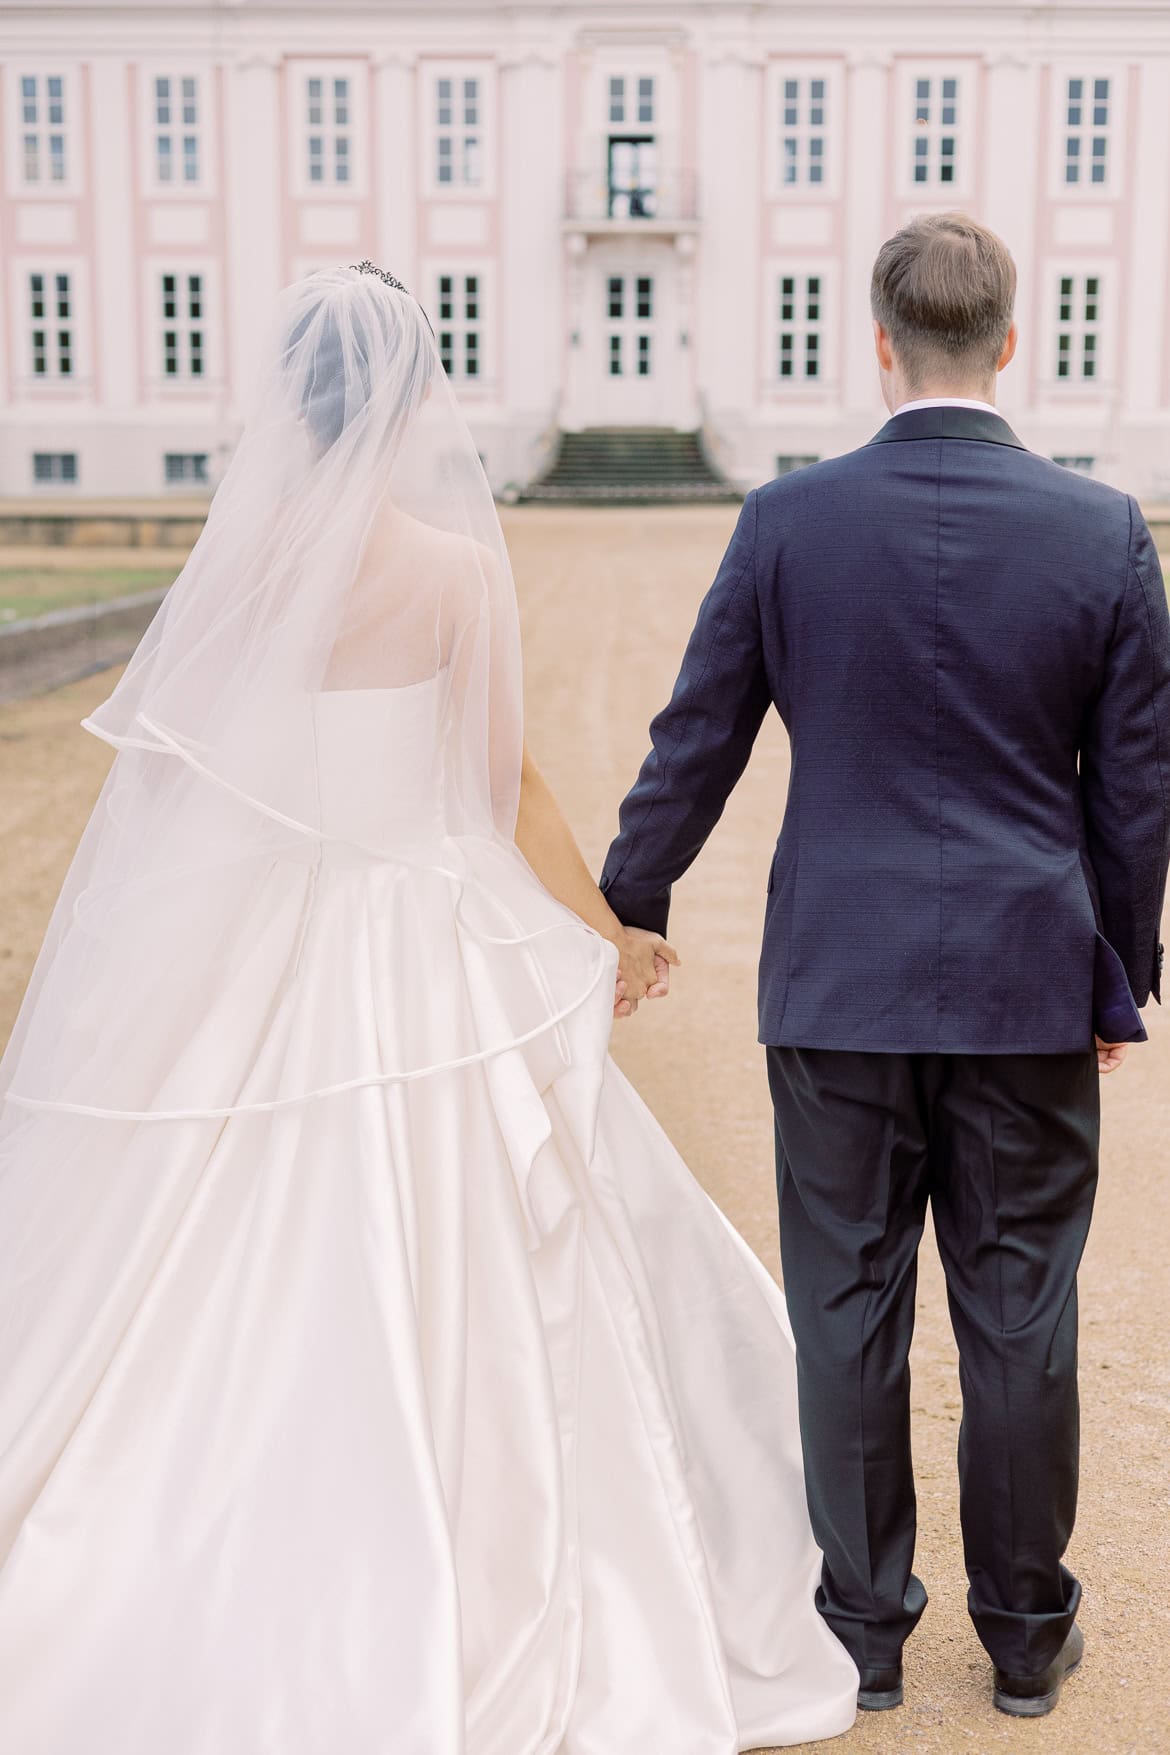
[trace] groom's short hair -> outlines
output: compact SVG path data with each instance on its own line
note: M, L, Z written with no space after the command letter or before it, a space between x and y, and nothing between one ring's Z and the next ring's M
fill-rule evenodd
M1012 322L1017 275L1009 249L996 234L965 214L949 212L915 217L882 245L874 266L871 287L871 311L884 328L901 365L912 382L924 380L936 372L962 366L974 374L995 371Z

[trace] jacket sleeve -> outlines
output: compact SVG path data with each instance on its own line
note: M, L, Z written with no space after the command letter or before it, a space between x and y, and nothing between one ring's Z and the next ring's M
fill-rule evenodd
M620 831L609 852L600 886L623 923L666 932L672 883L686 871L703 846L744 769L770 701L764 663L756 586L757 494L749 494L712 587L702 603L671 700L651 724L652 748L620 812Z
M1098 881L1103 933L1123 961L1136 1004L1144 1005L1151 994L1160 1001L1161 948L1159 928L1170 858L1170 613L1156 549L1139 507L1130 499L1131 527L1126 579L1102 683L1083 735L1080 766L1088 852Z

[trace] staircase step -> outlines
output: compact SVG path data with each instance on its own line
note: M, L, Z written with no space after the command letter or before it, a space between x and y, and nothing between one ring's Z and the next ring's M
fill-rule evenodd
M562 435L554 459L543 477L522 493L522 499L552 503L684 503L688 501L736 501L742 496L708 463L698 433L656 428L594 428Z

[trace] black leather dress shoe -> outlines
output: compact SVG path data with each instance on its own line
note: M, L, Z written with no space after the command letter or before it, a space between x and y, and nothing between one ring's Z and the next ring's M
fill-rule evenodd
M902 1706L904 1698L902 1665L861 1670L858 1697L858 1708L868 1711L880 1711Z
M994 1682L994 1704L1001 1711L1012 1716L1025 1717L1043 1716L1051 1712L1057 1703L1064 1680L1082 1662L1085 1638L1075 1623L1060 1653L1044 1671L1029 1677L1014 1676L996 1668Z

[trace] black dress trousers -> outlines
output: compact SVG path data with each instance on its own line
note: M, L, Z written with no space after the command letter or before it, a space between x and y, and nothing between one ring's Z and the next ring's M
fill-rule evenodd
M914 1319L918 1247L930 1202L959 1353L963 1410L958 1457L969 1610L980 1638L995 1663L1016 1675L1043 1671L1062 1646L1077 1611L1081 1588L1061 1562L1075 1518L1079 1439L1076 1278L1096 1193L1100 1087L1094 1054L908 1054L769 1047L768 1063L776 1124L783 1277L798 1355L800 1413L811 1520L825 1559L818 1607L860 1667L893 1665L926 1604L925 1589L911 1571L917 1526L910 1439L909 1351Z

